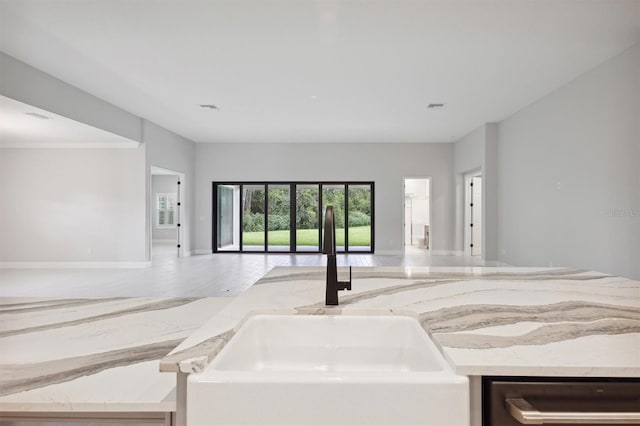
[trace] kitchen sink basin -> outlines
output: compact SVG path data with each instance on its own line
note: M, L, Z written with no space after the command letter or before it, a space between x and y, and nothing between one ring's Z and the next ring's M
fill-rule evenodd
M257 315L249 318L203 373L189 375L187 390L187 421L189 425L452 425L459 426L469 424L469 387L467 378L455 374L436 346L415 319L403 316L333 315Z

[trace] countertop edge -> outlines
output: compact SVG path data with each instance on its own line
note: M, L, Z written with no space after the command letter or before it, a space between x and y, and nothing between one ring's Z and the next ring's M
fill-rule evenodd
M4 402L0 403L0 415L5 415L10 412L72 412L101 413L120 413L124 412L157 413L162 412L167 413L176 411L176 401L169 401L158 402L106 402L102 403L96 402L79 403L75 402L71 403L51 402Z

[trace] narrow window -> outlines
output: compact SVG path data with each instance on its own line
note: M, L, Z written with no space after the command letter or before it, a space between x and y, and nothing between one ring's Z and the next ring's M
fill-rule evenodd
M156 200L156 228L175 228L176 226L175 219L176 193L158 193Z

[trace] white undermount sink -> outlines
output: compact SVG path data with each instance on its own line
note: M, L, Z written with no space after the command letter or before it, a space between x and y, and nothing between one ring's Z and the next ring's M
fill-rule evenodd
M258 315L250 317L202 374L189 375L187 391L187 424L192 425L415 425L460 426L469 424L469 387L467 377L456 375L428 336L415 319L402 316L336 315Z

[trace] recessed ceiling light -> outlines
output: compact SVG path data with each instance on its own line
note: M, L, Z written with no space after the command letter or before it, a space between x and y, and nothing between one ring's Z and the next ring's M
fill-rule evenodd
M31 116L35 118L46 120L50 120L52 118L35 112L27 112L24 114Z
M201 104L200 107L202 108L216 110L219 108L215 105L211 104Z
M316 95L312 95L311 94L310 99L314 100L318 98L318 96Z
M444 107L445 104L443 103L429 103L426 108L429 109L436 109Z

